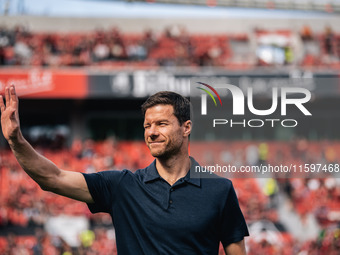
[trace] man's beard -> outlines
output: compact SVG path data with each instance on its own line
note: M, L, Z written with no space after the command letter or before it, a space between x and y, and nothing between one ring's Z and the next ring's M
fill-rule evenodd
M165 149L154 151L156 152L152 152L152 148L151 150L149 146L149 148L152 156L156 158L162 159L166 159L170 158L174 155L178 154L182 145L182 143L178 144L171 142L165 146Z

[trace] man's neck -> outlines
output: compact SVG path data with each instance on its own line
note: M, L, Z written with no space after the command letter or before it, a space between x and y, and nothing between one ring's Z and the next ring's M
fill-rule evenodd
M156 161L156 167L159 174L162 178L168 182L171 186L179 179L187 175L191 165L191 161L188 154L184 152L184 154L180 155L182 154L175 155L170 158L164 159L157 158Z

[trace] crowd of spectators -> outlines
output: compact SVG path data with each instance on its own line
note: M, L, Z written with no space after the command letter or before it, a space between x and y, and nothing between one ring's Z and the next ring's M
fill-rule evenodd
M156 36L150 29L140 34L124 34L115 27L107 31L99 30L83 33L72 33L67 34L57 33L33 33L21 26L18 26L13 29L7 29L3 27L0 30L0 64L13 66L85 66L92 65L123 66L130 64L142 66L187 65L206 65L214 61L218 61L227 50L227 37L215 36L208 38L202 38L202 42L197 42L194 37L190 37L184 28L167 28L161 36Z
M339 63L339 36L333 32L331 27L326 27L324 32L317 34L312 32L310 27L306 26L293 36L285 38L278 34L295 34L291 31L265 31L272 34L263 42L251 41L251 35L247 33L239 34L191 34L182 26L173 26L166 28L161 34L150 30L134 34L125 33L116 28L105 30L98 30L80 33L52 33L32 32L21 25L10 29L0 25L0 65L7 66L45 66L52 67L81 66L130 67L149 68L163 66L186 66L190 67L207 66L215 66L227 68L250 68L260 65L287 65L316 66L333 65L337 67ZM264 30L256 29L253 35ZM264 57L264 61L259 54L259 50Z
M115 254L116 250L113 231L110 217L105 214L92 215L85 204L42 191L26 174L20 167L11 152L3 148L0 152L0 237L0 254ZM252 227L264 221L269 222L275 226L275 231L270 231L264 224L261 231L247 238L247 245L250 255L261 254L328 254L337 254L340 248L340 185L337 179L330 175L323 178L267 178L264 184L255 178L232 178L239 199L240 205L252 232ZM216 162L223 162L227 159L232 165L265 163L280 164L284 159L284 164L309 162L338 163L335 156L340 152L340 143L332 142L309 142L305 140L297 140L293 142L270 142L264 143L243 142L215 143L213 147L221 153L215 153L208 149L200 150L202 165L208 162L214 154ZM74 140L70 148L65 148L52 150L37 146L38 151L50 159L62 169L87 172L88 173L111 169L130 169L134 170L144 167L154 160L143 142L117 141L112 137L101 142ZM44 226L49 217L63 214L78 216L86 216L91 223L91 229L82 233L79 237L81 245L77 247L72 247L60 237L52 235L44 230ZM274 196L279 194L285 197L290 205L290 210L300 217L301 222L307 214L313 215L322 230L316 238L302 241L296 238L287 229L279 217L278 206ZM30 228L36 231L26 236L11 233L12 227ZM255 147L257 156L252 152ZM191 149L195 154L195 145Z

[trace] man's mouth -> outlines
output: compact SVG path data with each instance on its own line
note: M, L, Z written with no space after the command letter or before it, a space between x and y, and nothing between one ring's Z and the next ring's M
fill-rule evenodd
M165 141L152 141L154 142L149 142L150 145L155 144L160 144L164 142Z

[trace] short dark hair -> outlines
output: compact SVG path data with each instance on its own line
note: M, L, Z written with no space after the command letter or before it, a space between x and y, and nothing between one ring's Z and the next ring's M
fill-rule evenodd
M190 120L190 101L186 98L177 93L169 91L161 91L151 96L143 103L141 107L144 117L147 109L157 105L172 105L174 110L174 114L178 120L180 125L182 125L185 121Z

